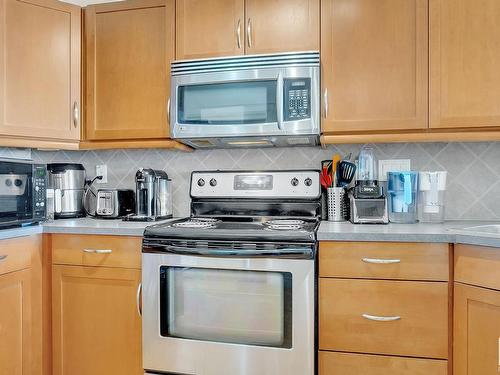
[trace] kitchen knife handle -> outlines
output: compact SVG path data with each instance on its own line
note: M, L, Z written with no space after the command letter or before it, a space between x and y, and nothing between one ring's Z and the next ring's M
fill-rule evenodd
M388 322L400 320L402 318L399 316L387 316L389 317L383 316L376 316L368 314L362 314L362 317L368 320L382 322Z

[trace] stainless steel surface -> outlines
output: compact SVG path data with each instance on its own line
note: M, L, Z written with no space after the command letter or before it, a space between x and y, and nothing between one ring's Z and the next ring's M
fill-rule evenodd
M267 199L270 198L276 199L293 198L315 199L320 197L321 193L319 181L319 173L316 171L277 171L267 172L263 171L249 172L245 171L225 172L192 172L190 192L192 197L197 198L238 198L238 197ZM244 183L251 184L255 184L251 189L245 190L237 187L239 183L241 187ZM292 180L296 178L299 182L297 186L292 186ZM216 181L216 185L212 187L209 183L212 179ZM309 186L304 182L308 179L312 179ZM264 184L270 182L269 186ZM204 180L204 184L199 183ZM263 188L259 190L259 185Z
M73 105L73 125L76 129L77 128L79 120L79 110L78 103L75 101Z
M366 263L375 264L396 264L401 262L401 260L399 259L381 259L367 258L363 258L362 261Z
M70 218L83 216L84 212L83 205L83 201L85 182L85 170L81 164L63 163L48 164L48 188L54 190L54 218Z
M389 317L383 316L376 316L368 314L362 314L362 317L368 320L382 322L388 322L400 320L402 318L399 316L387 316Z
M324 102L324 118L327 119L328 117L329 110L328 93L328 88L325 88L324 93L324 98L323 96Z
M241 19L238 19L236 30L237 38L237 45L238 49L241 49Z
M172 110L170 118L171 137L196 148L218 148L284 146L311 146L319 144L320 124L320 69L318 52L300 52L273 55L251 56L183 61L177 61L172 64L171 72L172 78L171 90ZM265 81L275 82L276 88L276 104L276 120L269 118L247 123L243 126L235 120L222 123L183 123L179 115L179 88L199 85L209 90L211 84L222 84L237 83L242 85L238 90L245 92L245 83L252 84ZM284 113L288 108L288 97L284 97L284 80L295 79L310 79L309 99L310 103L310 117L285 120Z
M111 249L83 249L83 252L87 253L100 254L110 254L114 251Z
M136 303L137 311L139 316L142 316L141 298L142 288L142 283L143 282L139 283L136 293Z
M72 216L73 215L77 216L82 214L83 204L83 198L84 190L82 189L69 190L65 189L55 189L55 214Z
M55 189L67 190L78 189L83 189L85 182L85 170L68 170L60 173L53 173L49 171L48 180L49 187Z
M146 371L160 371L179 374L228 375L242 374L249 375L314 375L314 291L315 269L314 262L309 260L258 259L212 258L166 254L149 254L143 254L143 364ZM159 268L164 265L189 269L232 270L292 273L292 301L292 340L293 346L289 349L197 340L161 336L159 316L160 306L160 285ZM264 322L275 317L269 315L251 316L256 321ZM233 319L231 311L226 311L227 316L213 317L219 319Z
M251 48L252 48L253 44L252 41L252 27L251 18L248 19L247 28L247 35L248 47Z
M154 220L162 218L167 218L172 216L172 202L171 181L165 171L144 168L140 168L136 174L136 208L134 216L128 218L132 220Z

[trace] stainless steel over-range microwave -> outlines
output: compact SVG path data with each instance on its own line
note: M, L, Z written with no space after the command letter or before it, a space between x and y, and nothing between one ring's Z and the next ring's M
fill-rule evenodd
M280 146L302 146L318 144L320 131L320 56L318 51L267 55L243 56L173 62L171 69L171 90L170 125L172 138L196 148L214 148Z

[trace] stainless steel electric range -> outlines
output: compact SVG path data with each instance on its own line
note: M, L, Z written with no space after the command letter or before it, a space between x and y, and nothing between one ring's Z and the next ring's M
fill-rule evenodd
M143 362L146 373L196 375L313 375L315 370L315 276L316 230L319 224L320 206L319 171L299 171L257 172L193 172L191 178L191 217L147 228L144 235L142 288L143 308Z

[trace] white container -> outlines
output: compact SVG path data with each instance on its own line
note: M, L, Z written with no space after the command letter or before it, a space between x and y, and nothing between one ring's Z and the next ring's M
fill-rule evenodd
M447 173L446 171L426 172L419 172L419 193L418 216L420 222L435 223L440 223L444 222L445 214L444 200L446 188Z

